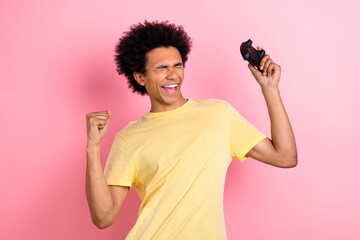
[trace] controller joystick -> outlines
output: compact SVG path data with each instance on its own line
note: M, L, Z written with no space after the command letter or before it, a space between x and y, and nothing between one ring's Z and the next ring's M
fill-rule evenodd
M244 59L244 60L248 61L251 65L255 66L259 71L263 72L263 71L259 69L261 59L264 57L265 53L264 49L259 51L250 45L252 45L252 40L249 39L248 41L242 43L240 47L240 51Z

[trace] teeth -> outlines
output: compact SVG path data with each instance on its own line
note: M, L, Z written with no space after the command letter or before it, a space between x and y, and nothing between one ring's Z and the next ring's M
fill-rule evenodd
M177 84L174 84L165 86L163 87L168 87L172 88L177 86Z

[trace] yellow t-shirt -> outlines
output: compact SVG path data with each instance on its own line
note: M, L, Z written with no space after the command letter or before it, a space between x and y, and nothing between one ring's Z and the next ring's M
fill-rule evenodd
M217 240L226 239L226 232L223 209L223 192L227 169L233 158L241 160L247 158L246 153L266 136L249 123L226 101L214 99L204 100L189 100L177 109L155 113L149 112L136 121L131 122L116 135L108 157L104 172L108 185L134 186L142 202L139 211L138 219L126 239L132 240L163 239L200 240L198 239Z

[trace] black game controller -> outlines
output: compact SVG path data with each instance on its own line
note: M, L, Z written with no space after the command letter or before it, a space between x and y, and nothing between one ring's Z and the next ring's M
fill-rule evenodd
M240 47L240 51L244 59L245 60L246 60L252 65L256 67L259 71L263 72L263 71L259 69L260 62L263 57L264 57L265 53L264 49L259 51L250 45L252 45L252 40L249 39L248 41L242 43Z

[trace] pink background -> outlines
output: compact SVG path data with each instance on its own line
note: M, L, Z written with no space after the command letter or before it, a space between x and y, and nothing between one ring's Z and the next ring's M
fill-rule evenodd
M266 105L258 85L251 75L239 52L240 43L250 38L267 51L274 61L282 65L281 94L296 136L299 164L295 169L279 169L249 159L242 163L234 160L229 168L226 182L224 205L228 240L245 239L293 239L360 239L360 192L359 183L360 155L358 150L360 127L359 101L360 81L359 74L360 6L357 1L265 1L88 1L62 1L36 0L32 1L0 1L0 50L1 158L0 239L123 239L136 221L140 201L134 189L130 191L116 224L102 231L92 225L85 196L86 136L85 114L89 112L111 109L113 116L108 133L101 145L101 160L104 166L115 134L129 122L138 118L150 108L149 99L131 93L124 78L117 75L113 59L113 50L118 38L131 25L145 20L169 20L184 27L194 42L185 71L185 79L182 91L185 97L193 99L219 98L227 100L261 131L270 136L270 125Z

